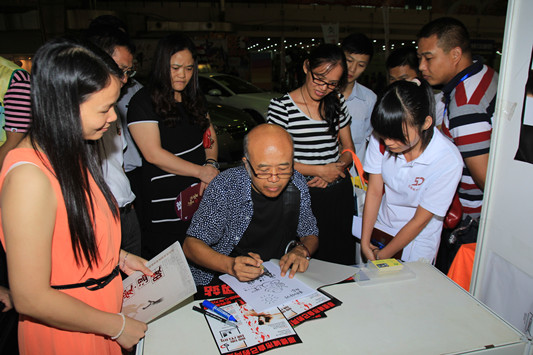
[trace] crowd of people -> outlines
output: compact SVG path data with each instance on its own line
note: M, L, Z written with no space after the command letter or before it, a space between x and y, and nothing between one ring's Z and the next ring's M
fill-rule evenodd
M3 251L0 303L4 305L0 346L1 353L118 354L135 346L148 326L121 313L122 285L120 276L139 271L151 276L146 262L177 241L181 244L197 286L220 283L217 276L226 273L246 282L263 274L262 261L279 258L282 276L306 271L311 258L348 265L357 264L359 251L365 261L384 259L399 255L403 261L423 261L449 267L455 249L442 238L444 221L456 194L464 214L459 226L475 237L482 203L498 77L497 73L472 54L468 29L458 20L446 17L429 22L418 32L418 47L396 49L386 61L389 84L379 96L358 82L373 57L372 42L363 34L348 35L339 46L327 43L313 48L302 65L304 81L300 87L271 101L266 122L252 129L244 139L242 165L219 172L217 138L198 79L198 64L195 43L184 33L173 33L160 40L154 55L152 71L145 87L133 79L135 48L123 23L109 15L94 20L82 37L49 40L35 53L31 75L1 57L0 68L5 142L0 148L0 239ZM182 193L193 187L203 199L191 217L176 212ZM355 189L350 176L356 174L353 166L362 162L368 184ZM394 231L385 245L376 242L374 235L378 223ZM363 216L360 244L352 234L353 215ZM11 342L18 318L18 345Z

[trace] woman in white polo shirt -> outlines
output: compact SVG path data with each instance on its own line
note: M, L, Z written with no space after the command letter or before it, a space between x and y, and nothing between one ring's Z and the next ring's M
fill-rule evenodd
M434 120L435 108L433 94L429 85L414 78L413 82L399 81L390 85L375 106L371 121L374 131L366 153L364 170L369 173L369 181L363 216L361 245L363 254L370 260L387 259L403 249L401 260L408 261L416 261L421 259L432 263L437 253L444 217L450 205L460 179L463 166L463 162L459 152L453 143L436 129ZM397 232L391 242L381 249L371 244L371 234L376 221Z

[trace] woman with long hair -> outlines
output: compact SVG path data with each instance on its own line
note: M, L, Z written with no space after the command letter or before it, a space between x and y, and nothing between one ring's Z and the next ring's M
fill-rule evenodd
M390 85L375 106L371 121L374 131L367 149L364 170L369 173L369 180L363 215L361 242L362 251L368 260L388 259L403 249L401 259L405 261L417 261L421 259L427 262L434 262L439 244L443 221L455 193L463 168L462 158L455 145L435 128L435 102L431 88L427 82L415 78L411 81L397 81ZM376 221L396 232L391 241L382 249L371 242L373 229Z
M19 345L21 354L34 354L46 352L57 354L121 354L120 347L131 348L142 338L147 328L146 324L120 314L122 302L122 283L118 267L128 275L137 269L151 275L143 259L120 250L120 229L118 207L102 176L95 144L116 117L114 106L120 91L119 69L109 56L72 41L59 39L45 44L36 53L33 64L31 90L32 125L28 134L17 147L8 154L0 174L0 204L1 226L0 237L7 254L9 281L15 307L20 314L19 329Z
M319 247L314 257L328 261L351 265L355 264L355 240L351 233L352 218L354 210L354 202L351 182L346 169L352 162L351 152L342 153L343 149L354 150L350 129L351 118L346 107L344 97L337 91L343 87L347 79L347 68L345 55L339 47L331 44L323 44L312 50L308 58L304 61L303 69L306 76L304 85L280 98L271 100L267 121L284 127L294 139L294 168L307 177L312 203L312 210L317 220L319 232Z
M176 200L180 193L194 184L200 183L200 194L218 173L216 134L208 116L206 101L199 88L197 59L195 45L188 37L180 33L174 33L160 40L154 56L153 66L148 86L140 90L130 101L128 112L128 125L132 136L143 156L143 177L144 225L146 229L142 237L142 253L144 257L151 258L178 240L183 243L190 220L182 219L176 212Z

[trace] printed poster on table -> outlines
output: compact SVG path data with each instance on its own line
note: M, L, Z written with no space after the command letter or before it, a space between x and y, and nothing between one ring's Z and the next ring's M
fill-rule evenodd
M278 307L283 314L288 319L290 324L294 327L312 319L325 318L326 316L325 312L342 304L342 302L332 296L327 294L323 291L316 291L313 293L303 298L294 300Z
M147 276L138 271L131 275L123 281L123 307L122 312L127 316L145 322L149 322L191 296L196 292L195 284L187 262L180 245L178 241L148 262L147 266L153 271L154 276Z
M237 319L237 323L223 323L206 316L206 318L218 348L221 354L257 354L268 350L302 342L292 327L293 327L309 320L327 317L325 312L341 304L341 302L332 296L316 290L314 293L301 299L291 301L278 307L261 312L257 312L252 308L238 295L212 300L213 303L231 314Z
M218 306L238 319L236 325L221 322L217 320L207 317L206 318L218 348L221 354L258 354L269 350L294 344L301 343L301 340L283 314L276 308L262 312L256 312L246 304L241 302L232 302L225 305Z

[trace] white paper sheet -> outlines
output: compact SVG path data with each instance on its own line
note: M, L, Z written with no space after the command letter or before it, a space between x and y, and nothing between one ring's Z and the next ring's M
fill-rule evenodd
M280 267L273 262L269 261L264 263L265 273L257 279L246 282L241 282L234 277L227 274L220 276L221 280L226 283L249 305L257 312L261 312L281 305L296 299L304 297L314 292L315 290L295 278L291 279L288 277L288 273L283 277L280 276Z

